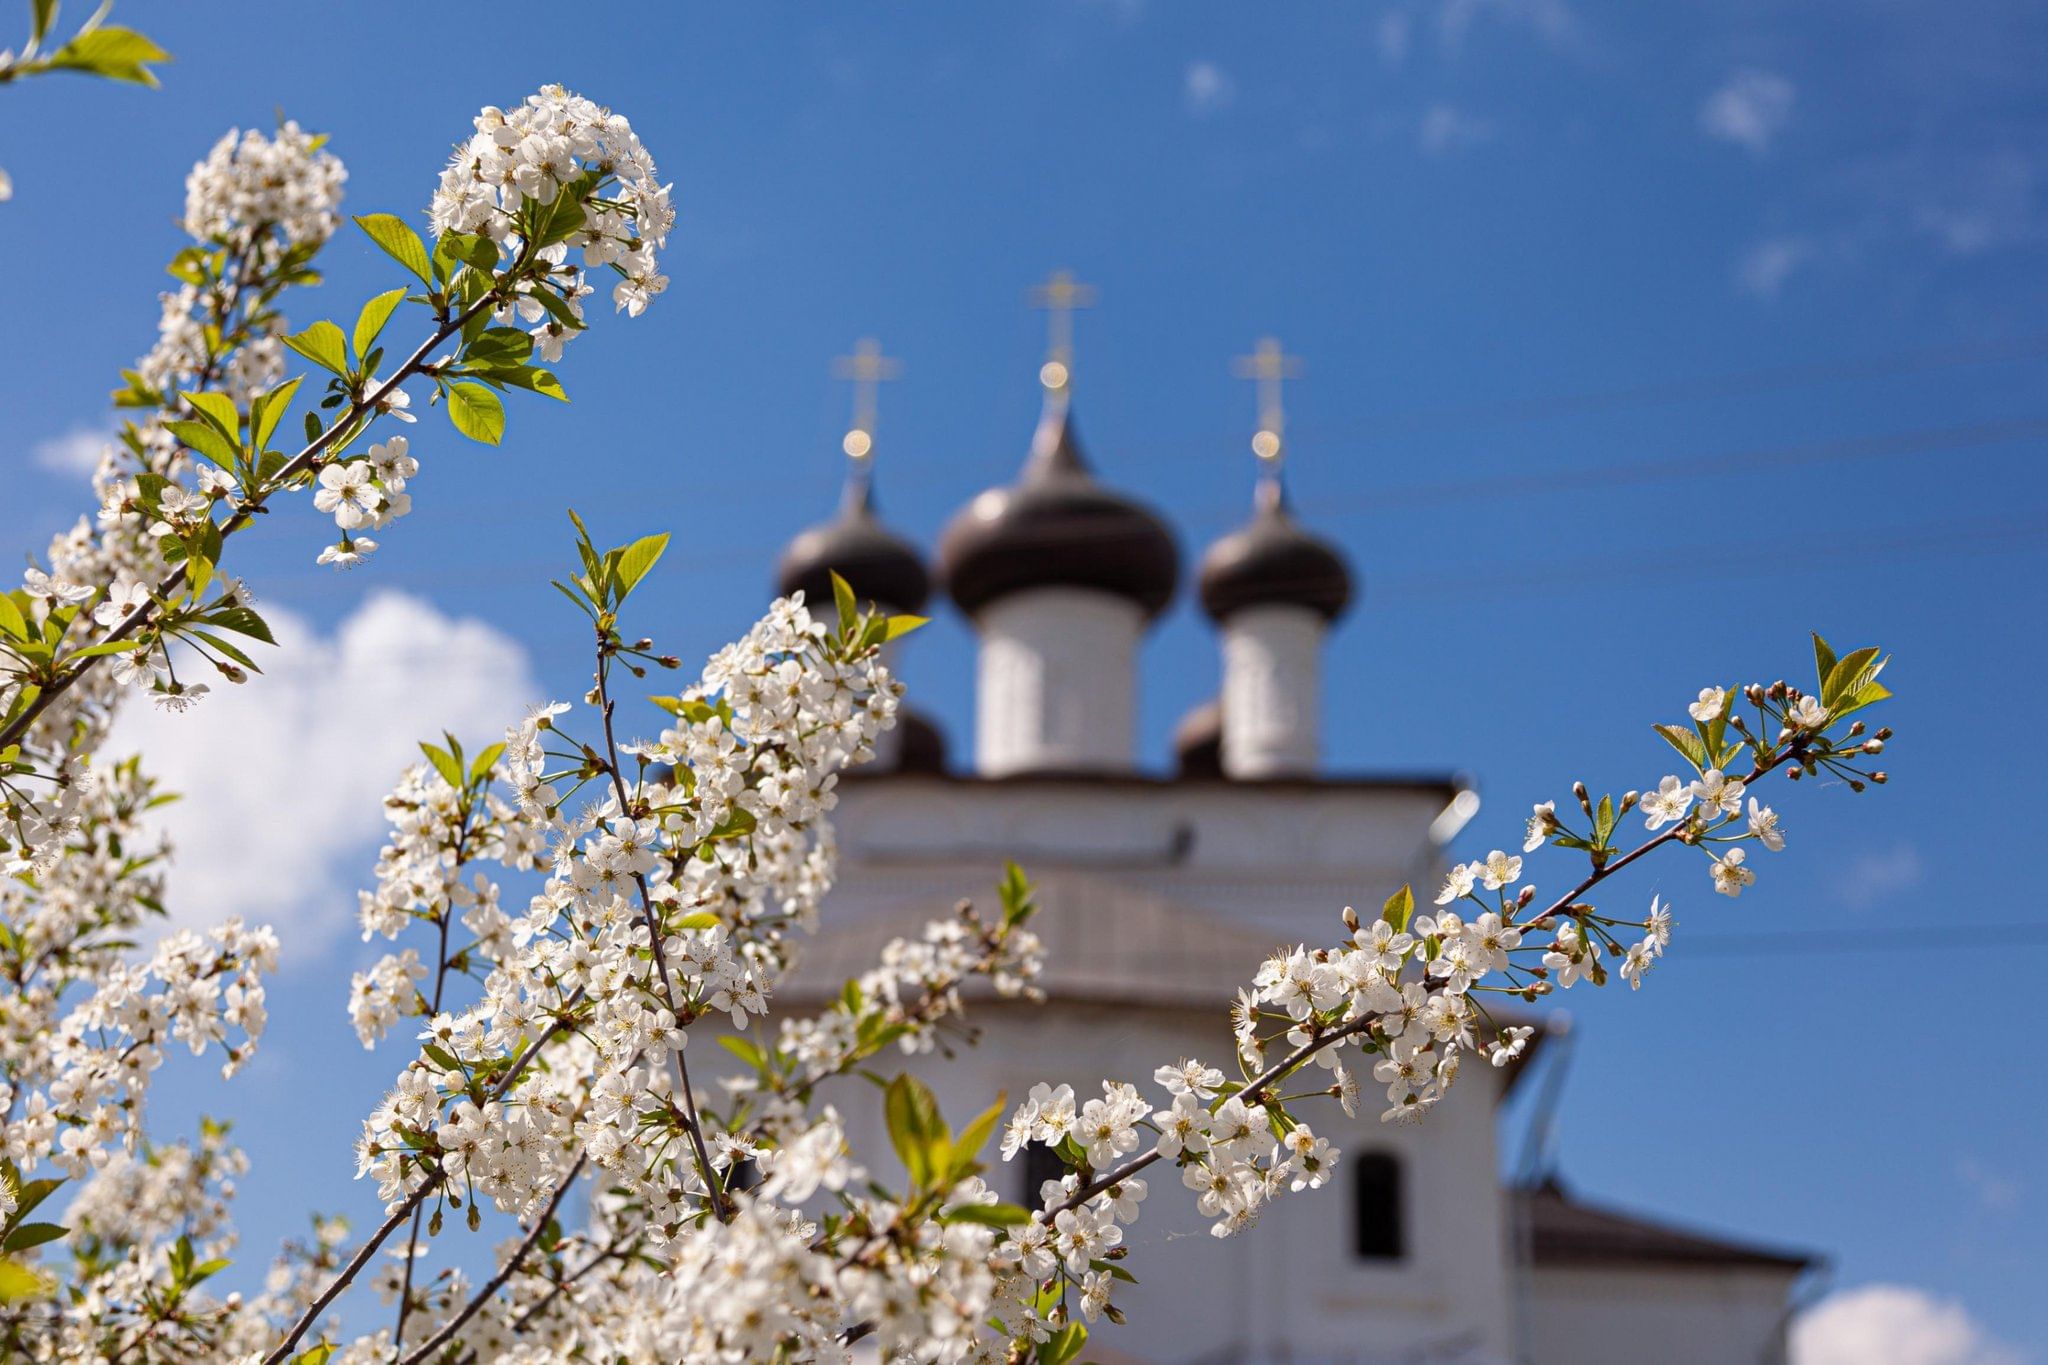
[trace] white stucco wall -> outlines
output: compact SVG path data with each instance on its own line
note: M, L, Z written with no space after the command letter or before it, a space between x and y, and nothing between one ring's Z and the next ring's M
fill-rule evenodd
M1496 1193L1493 1108L1498 1077L1472 1069L1424 1128L1381 1125L1376 1108L1350 1121L1334 1103L1301 1106L1302 1116L1346 1153L1331 1185L1281 1197L1247 1234L1217 1240L1170 1163L1153 1166L1142 1217L1126 1234L1137 1286L1119 1285L1115 1300L1130 1325L1101 1327L1101 1345L1119 1358L1166 1362L1287 1361L1297 1364L1505 1358L1511 1340L1501 1203ZM1041 1009L996 1004L974 1010L982 1042L951 1059L921 1058L917 1065L956 1128L1006 1092L1013 1103L1039 1081L1072 1083L1081 1099L1097 1094L1102 1077L1127 1079L1147 1087L1154 1068L1190 1054L1227 1064L1230 1045L1223 1009L1178 1014L1059 1003ZM1398 1154L1406 1172L1408 1255L1400 1262L1364 1262L1352 1255L1350 1158L1372 1149ZM874 1086L854 1079L830 1095L847 1120L849 1141L886 1183L900 1183ZM1021 1198L1022 1160L1004 1165L991 1143L987 1178L1007 1199Z
M910 775L843 783L834 817L841 853L841 878L827 906L827 918L840 924L908 902L942 909L963 896L985 898L1007 858L1038 874L1071 867L1145 889L1287 942L1326 943L1339 937L1342 906L1376 907L1404 881L1425 892L1440 874L1438 850L1426 832L1449 798L1443 788L1426 784L1381 787L1328 784L1244 788L1225 782L1026 781L978 784Z
M1307 607L1275 604L1242 608L1221 626L1222 678L1222 762L1225 773L1234 778L1260 778L1312 772L1318 764L1320 720L1320 653L1325 618Z
M1782 1365L1783 1318L1796 1271L1761 1268L1636 1268L1625 1266L1534 1270L1527 1287L1524 1331L1528 1365L1636 1365L1653 1360L1662 1365Z
M1063 587L1032 590L1006 597L981 610L975 622L980 641L977 670L975 769L994 777L1036 770L1090 771L1131 769L1135 758L1136 656L1144 621L1137 604L1110 594Z

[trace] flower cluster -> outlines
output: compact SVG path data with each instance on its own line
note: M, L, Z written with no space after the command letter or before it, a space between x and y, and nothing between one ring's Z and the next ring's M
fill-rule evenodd
M1549 800L1533 807L1523 854L1549 846L1584 853L1591 869L1562 896L1538 910L1536 887L1523 881L1524 858L1501 850L1450 868L1432 914L1419 914L1406 887L1368 924L1346 909L1347 940L1329 948L1296 947L1268 957L1232 1010L1239 1077L1192 1059L1159 1069L1154 1077L1167 1101L1151 1114L1133 1086L1105 1081L1102 1097L1077 1108L1071 1088L1039 1085L1009 1117L1000 1150L1007 1160L1035 1141L1057 1153L1069 1172L1041 1191L1045 1209L1013 1231L1002 1252L1063 1306L1071 1289L1086 1320L1113 1311L1100 1258L1119 1243L1146 1190L1137 1174L1158 1161L1172 1161L1218 1237L1250 1227L1272 1197L1322 1185L1340 1154L1287 1109L1279 1084L1310 1065L1329 1073L1307 1093L1327 1093L1355 1114L1365 1066L1385 1092L1384 1122L1417 1123L1441 1102L1470 1052L1502 1067L1521 1057L1534 1030L1488 1008L1487 998L1532 1001L1582 980L1606 984L1608 959L1635 989L1670 945L1674 919L1660 897L1638 919L1605 915L1583 897L1606 878L1663 844L1697 848L1709 858L1715 888L1733 896L1749 881L1742 844L1784 847L1776 813L1749 795L1749 786L1775 772L1829 771L1857 789L1886 777L1856 765L1883 751L1889 730L1869 736L1849 715L1890 695L1876 679L1884 664L1875 649L1839 657L1816 636L1817 693L1805 693L1784 683L1702 691L1689 709L1693 725L1657 727L1695 769L1694 779L1664 778L1647 798L1633 792L1594 801L1581 783L1572 790L1588 825L1575 829ZM1616 843L1621 819L1641 805L1651 837L1626 853ZM1031 1339L1011 1322L1013 1347Z
M488 107L476 118L474 135L458 149L444 173L428 214L436 232L477 233L514 251L525 242L542 249L559 243L579 248L584 269L612 268L620 277L612 292L616 307L636 317L669 283L657 269L656 253L675 221L669 187L659 183L653 160L624 118L558 86L548 86L509 111ZM551 238L538 211L550 208L565 188L588 206L571 229ZM555 321L539 329L557 343L568 334ZM542 308L535 302L529 320L537 320Z
M274 228L289 245L326 241L338 225L337 209L346 172L339 159L321 149L327 139L305 133L296 122L284 121L273 137L256 130L229 130L187 176L184 227L197 241L225 241L257 224Z

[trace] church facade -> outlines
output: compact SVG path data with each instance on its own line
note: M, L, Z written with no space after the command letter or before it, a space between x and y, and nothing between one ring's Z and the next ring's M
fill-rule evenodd
M1340 938L1342 906L1373 904L1404 882L1433 887L1477 796L1449 776L1331 772L1319 741L1321 644L1354 600L1355 580L1342 552L1303 527L1281 490L1278 394L1262 406L1259 477L1249 520L1202 555L1196 589L1219 637L1220 695L1181 723L1172 772L1142 772L1136 758L1139 644L1181 584L1175 537L1161 516L1103 484L1082 449L1072 409L1070 359L1059 334L1040 377L1046 406L1018 479L977 496L942 532L934 563L879 520L870 490L871 398L846 445L854 466L839 515L798 535L779 563L778 590L830 602L830 571L891 611L919 611L938 587L979 635L972 750L960 755L911 707L875 762L843 785L836 815L842 869L822 930L782 994L789 1005L830 994L871 965L883 943L988 892L1005 859L1017 859L1039 887L1047 1004L971 1000L980 1044L922 1069L949 1115L967 1115L1046 1080L1089 1094L1103 1077L1137 1080L1186 1055L1228 1063L1228 1002L1275 946ZM1352 1120L1330 1103L1311 1120L1344 1153L1331 1186L1278 1199L1246 1235L1219 1242L1171 1172L1156 1169L1117 1300L1131 1326L1097 1333L1087 1358L1102 1361L1765 1365L1781 1361L1788 1308L1810 1259L1704 1236L1582 1201L1554 1184L1515 1190L1501 1181L1495 1110L1519 1082L1528 1059L1512 1069L1472 1068L1425 1125L1384 1126L1370 1103ZM834 1096L863 1155L889 1151L878 1093L852 1082ZM1006 1198L1033 1205L1040 1169L1021 1158L988 1174Z

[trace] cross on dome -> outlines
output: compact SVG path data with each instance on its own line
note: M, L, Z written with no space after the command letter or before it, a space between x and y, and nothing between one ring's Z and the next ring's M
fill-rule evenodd
M1079 282L1070 270L1062 269L1053 273L1044 284L1034 287L1030 294L1033 306L1045 309L1048 314L1048 337L1047 358L1040 371L1041 384L1049 391L1064 390L1070 382L1073 362L1073 311L1094 305L1098 296L1094 286Z
M1259 460L1262 473L1277 477L1284 448L1284 424L1283 381L1301 374L1300 358L1286 354L1277 338L1268 336L1260 339L1251 355L1239 357L1233 361L1233 374L1237 377L1253 380L1257 386L1260 425L1252 440L1252 449Z
M899 360L885 355L877 339L865 337L857 341L852 354L835 358L832 363L832 376L853 381L853 422L842 440L842 450L862 468L872 452L877 416L878 383L899 378L903 370Z

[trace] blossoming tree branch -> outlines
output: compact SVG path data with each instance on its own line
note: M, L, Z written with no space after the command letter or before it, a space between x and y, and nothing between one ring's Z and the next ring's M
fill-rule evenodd
M1809 778L1861 792L1890 736L1859 714L1887 697L1879 652L1813 643L1814 680L1706 687L1657 732L1678 760L1641 790L1535 805L1519 849L1453 867L1426 908L1403 886L1372 915L1333 907L1330 940L1245 963L1224 1057L1162 1058L1150 1078L1103 1077L1098 1094L1039 1084L1020 1102L947 1117L915 1073L917 1057L973 1041L963 986L1034 1001L1043 956L1028 879L1004 868L988 910L969 905L889 945L822 1010L770 1020L779 986L828 907L836 781L895 723L900 692L882 649L921 622L865 610L841 581L830 604L787 598L674 692L636 701L622 687L681 669L681 655L625 624L669 537L604 548L575 520L573 568L556 586L578 613L592 669L582 702L539 706L478 753L442 735L385 798L390 834L358 907L362 933L391 949L348 984L345 1006L364 1047L398 1046L392 1086L363 1119L356 1166L384 1208L373 1228L318 1215L255 1295L216 1292L235 1245L230 1193L245 1164L221 1123L169 1140L147 1123L149 1083L173 1043L239 1068L258 1044L276 937L236 922L130 949L165 897L166 861L145 820L159 796L139 759L102 754L113 713L133 693L182 710L205 695L199 672L247 682L269 633L224 559L232 538L284 494L307 492L336 529L317 557L347 568L406 510L420 455L387 425L439 404L462 436L497 442L508 390L563 397L553 370L603 275L618 311L637 315L665 285L654 257L673 221L668 192L624 118L553 87L510 110L485 109L440 180L423 237L396 215L356 219L406 277L341 324L283 319L339 221L340 161L297 126L228 135L194 171L158 342L115 394L132 418L97 472L101 503L0 601L0 804L8 845L0 901L0 1349L31 1361L348 1362L842 1360L861 1342L898 1361L1073 1361L1143 1265L1125 1237L1157 1185L1180 1186L1224 1238L1247 1230L1271 1201L1324 1186L1342 1155L1315 1127L1320 1105L1423 1123L1467 1063L1507 1065L1531 1036L1503 1007L1583 984L1641 986L1675 943L1672 906L1630 899L1617 881L1651 856L1698 860L1702 894L1739 895L1786 839L1770 787ZM492 1273L428 1269L423 1250L454 1221L499 1235ZM852 1151L834 1092L880 1084L893 1152ZM985 1177L1034 1142L1059 1160L1034 1209L1002 1201ZM713 1040L740 1083L706 1089L691 1078Z

